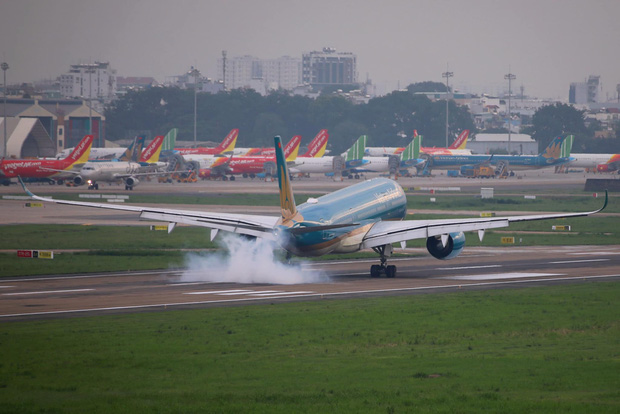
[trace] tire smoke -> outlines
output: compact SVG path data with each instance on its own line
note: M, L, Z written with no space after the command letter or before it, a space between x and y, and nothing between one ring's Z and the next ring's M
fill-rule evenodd
M299 264L289 264L283 263L273 254L277 249L277 245L271 241L264 239L251 240L231 234L223 234L218 243L225 251L211 252L204 254L191 253L186 256L186 263L187 269L182 276L183 281L231 282L242 283L298 284L322 282L328 281L328 277L323 273L313 269L305 269Z

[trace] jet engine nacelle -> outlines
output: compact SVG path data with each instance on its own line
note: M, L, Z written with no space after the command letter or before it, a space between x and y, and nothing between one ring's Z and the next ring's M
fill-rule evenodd
M426 245L429 252L435 258L442 260L448 260L457 257L462 251L465 245L465 236L463 232L457 233L450 233L446 242L445 247L442 243L441 236L436 236L428 237Z
M73 182L74 184L80 186L78 185L82 185L86 182L85 181L80 175L78 175L73 178Z
M139 180L135 177L129 177L125 179L125 184L130 187L133 187L139 184Z

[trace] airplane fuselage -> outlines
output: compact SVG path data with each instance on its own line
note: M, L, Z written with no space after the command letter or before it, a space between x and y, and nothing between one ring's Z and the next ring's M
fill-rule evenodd
M122 176L126 176L138 173L141 171L141 164L134 162L114 162L87 162L82 169L80 175L84 180L99 181L116 181L122 178Z
M399 184L386 178L375 178L336 191L309 201L298 206L297 210L301 219L282 224L280 242L283 248L296 255L303 256L318 256L329 253L347 253L359 250L364 237L374 224L383 220L401 220L406 216L407 203L405 194ZM303 232L303 229L315 226L338 226L351 224L350 226L338 227L321 231Z
M571 159L569 158L546 158L542 156L528 156L496 155L491 156L487 155L433 155L431 168L446 169L458 168L462 166L480 164L488 162L492 165L496 165L501 162L508 164L509 168L515 170L521 170L536 169L565 164Z

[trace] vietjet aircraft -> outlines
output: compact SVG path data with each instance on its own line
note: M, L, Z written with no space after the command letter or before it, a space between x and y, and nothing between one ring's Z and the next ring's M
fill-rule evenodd
M307 151L303 154L298 156L298 158L306 158L313 157L317 158L321 157L325 154L329 136L328 132L325 128L318 133L315 137L308 145ZM260 155L271 156L275 156L275 150L272 148L259 148Z
M470 130L463 130L451 145L447 148L437 147L422 147L420 152L427 154L465 155L471 154L471 150L466 149L467 140L469 135ZM398 155L403 151L405 147L368 147L366 150L366 156L379 156ZM413 137L415 138L418 134L417 130L414 130Z
M452 218L429 220L403 220L407 212L407 202L405 193L399 184L387 178L376 178L355 184L317 198L310 198L305 204L296 204L280 137L275 137L277 175L279 183L280 217L246 214L215 213L143 206L119 205L51 199L34 195L22 185L27 194L35 200L60 204L134 212L139 213L141 219L168 222L169 233L179 223L210 228L212 239L220 231L235 233L254 238L263 238L275 242L290 255L307 256L319 256L330 253L348 253L371 248L380 256L380 263L370 267L370 277L386 276L392 278L396 276L396 266L386 264L393 249L393 243L400 243L402 248L407 240L425 239L428 252L437 259L450 259L460 255L465 245L465 231L476 231L481 240L486 229L506 227L513 222L585 216L599 212L606 207L608 199L607 192L604 205L600 209L588 212L457 219Z
M90 189L99 189L98 182L113 182L124 181L126 190L133 190L133 187L139 184L139 176L158 174L166 174L155 172L146 172L145 169L152 166L147 160L153 161L157 166L163 140L163 136L157 136L145 150L144 153L139 160L129 161L88 161L82 168L79 174L73 180L76 185L80 185L84 183L88 183Z
M130 159L134 146L139 143L144 141L144 137L136 137L133 142L129 147L125 149L121 147L115 148L91 148L89 156L89 160L115 160L121 159L126 161ZM74 148L67 148L62 151L56 155L56 158L64 158L74 150ZM142 149L140 146L140 152Z
M63 159L2 159L0 167L0 179L6 185L10 184L8 179L19 176L23 178L49 178L60 179L64 177L63 173L68 173L73 170L79 170L87 162L93 141L93 135L86 135L68 156Z
M275 174L276 160L275 156L259 156L251 156L231 157L227 165L227 174L241 175L245 178L249 177L254 178L258 174L266 174L267 176L271 176ZM294 136L288 143L284 150L286 162L295 161L296 160L301 140L301 136ZM234 176L230 178L234 181Z
M361 136L349 149L340 155L333 156L309 157L298 157L292 162L289 171L294 174L325 173L323 174L340 173L345 170L367 163L363 160L364 156L364 144L365 136ZM306 154L312 151L310 146Z
M198 148L175 148L175 151L183 155L190 154L211 155L224 154L229 153L234 151L239 131L238 129L232 129L229 133L224 139L217 147L213 148L200 147Z

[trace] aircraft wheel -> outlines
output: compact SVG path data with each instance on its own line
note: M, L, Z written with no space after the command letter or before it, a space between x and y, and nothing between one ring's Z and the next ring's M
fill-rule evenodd
M388 265L386 268L385 273L386 271L386 277L389 278L395 278L396 276L396 266L394 265Z
M99 188L98 184L95 184L94 189L96 190L100 189Z
M372 278L376 278L380 277L381 271L381 266L379 265L371 265L370 272L370 274Z
M355 179L359 179L360 177L359 173L358 175L357 173L355 176Z
M247 173L243 173L242 176L244 178L248 178L248 174ZM254 178L253 176L252 178Z
M230 176L230 181L235 181L236 179L236 177L232 176Z

